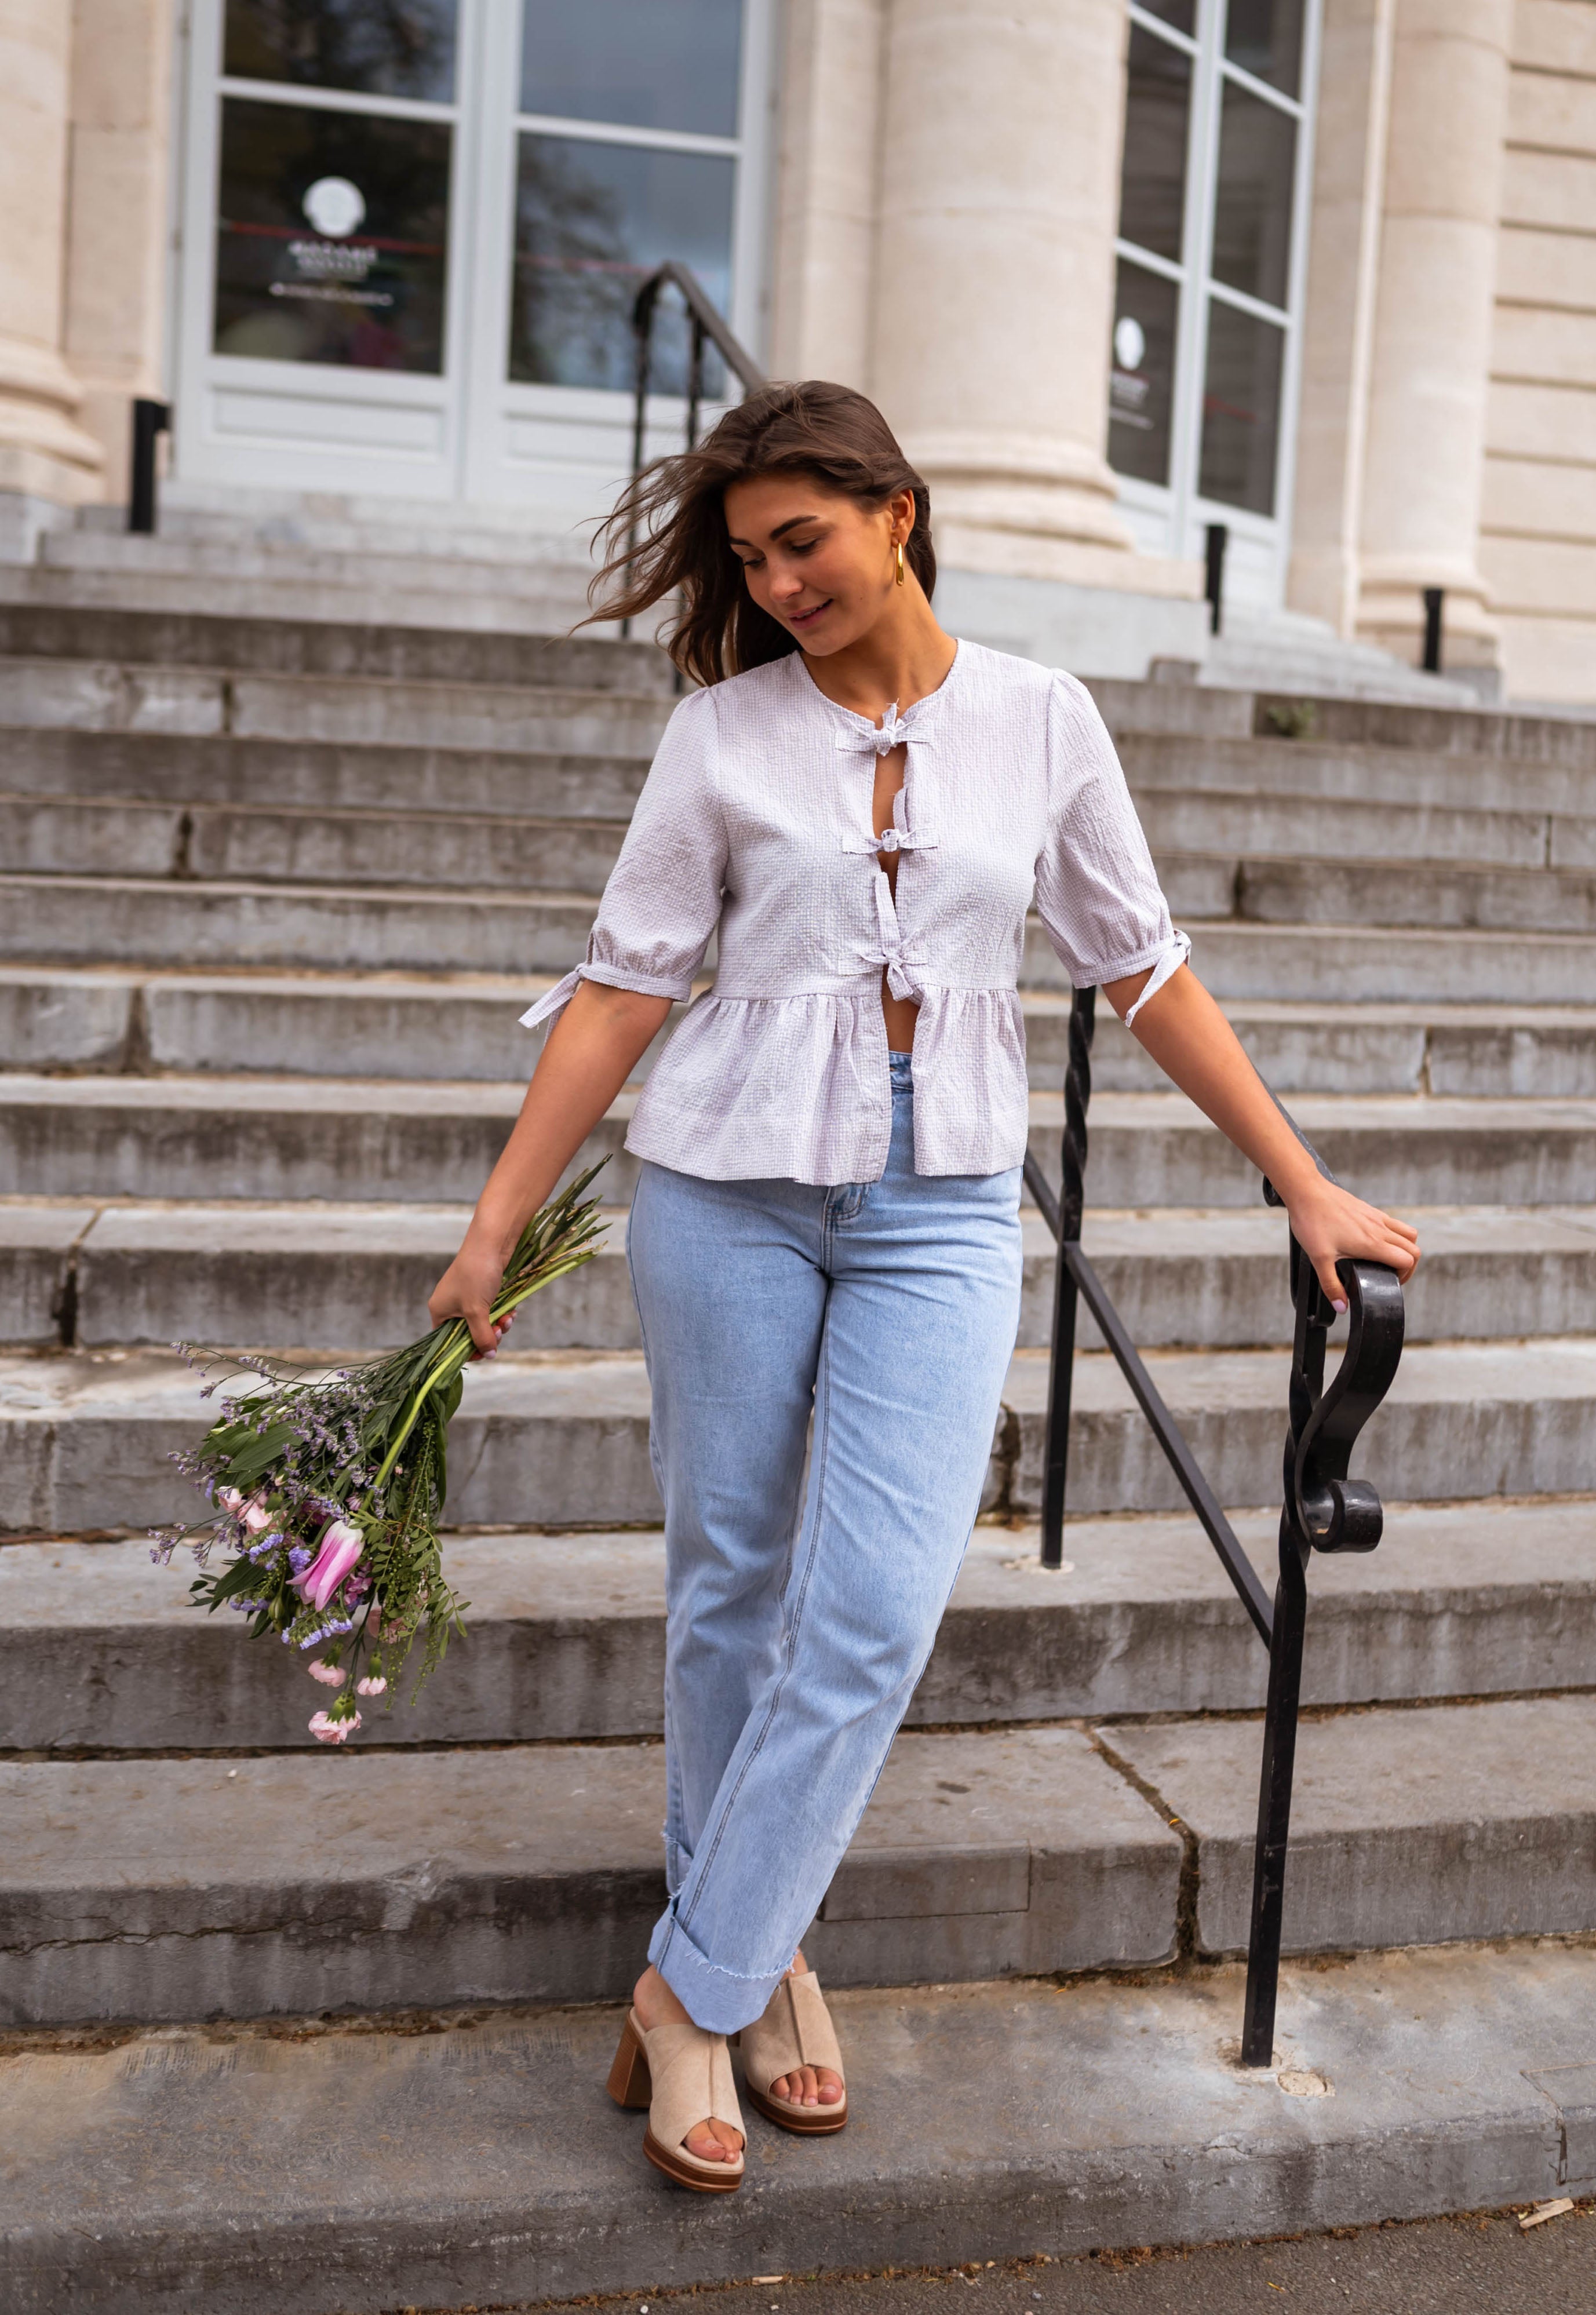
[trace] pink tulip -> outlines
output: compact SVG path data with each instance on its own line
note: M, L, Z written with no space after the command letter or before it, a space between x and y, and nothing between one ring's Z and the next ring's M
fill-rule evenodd
M325 1685L333 1686L341 1686L345 1676L341 1670L320 1659L310 1662L307 1669L312 1678Z
M319 1611L325 1607L332 1595L356 1566L365 1548L362 1531L345 1521L333 1520L324 1532L316 1557L294 1581L295 1586Z
M311 1732L324 1743L338 1745L346 1742L361 1725L361 1716L358 1711L343 1720L333 1720L325 1711L319 1711L312 1716L307 1725Z

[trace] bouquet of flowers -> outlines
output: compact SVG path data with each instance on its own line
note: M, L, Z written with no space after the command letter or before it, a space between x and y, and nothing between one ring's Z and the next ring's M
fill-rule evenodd
M215 1508L207 1519L151 1531L155 1558L164 1565L179 1544L191 1546L202 1573L190 1587L197 1604L249 1614L252 1633L275 1632L288 1648L322 1651L307 1666L313 1678L339 1692L308 1723L320 1742L341 1745L362 1725L357 1699L381 1696L395 1682L423 1625L427 1636L416 1691L442 1655L467 1603L456 1598L443 1577L437 1527L447 1489L446 1437L474 1347L464 1320L442 1323L410 1346L332 1372L178 1347L199 1367L260 1377L253 1388L221 1400L219 1415L198 1446L172 1459ZM584 1195L599 1167L595 1165L530 1220L513 1250L491 1315L502 1320L537 1290L592 1259L601 1233L598 1201Z

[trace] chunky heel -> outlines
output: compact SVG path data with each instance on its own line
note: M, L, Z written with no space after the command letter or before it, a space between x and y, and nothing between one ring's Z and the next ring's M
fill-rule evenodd
M652 2098L652 2079L647 2055L629 2017L623 2026L620 2040L607 2079L608 2094L621 2107L628 2108L648 2107Z

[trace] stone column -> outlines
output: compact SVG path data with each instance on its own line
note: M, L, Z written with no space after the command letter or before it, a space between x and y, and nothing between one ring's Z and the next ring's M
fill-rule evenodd
M106 463L106 495L120 502L127 500L130 401L137 395L162 396L164 323L166 306L167 181L173 44L172 0L75 0L71 97L72 128L65 331L66 355L84 390L83 423L102 447Z
M1411 662L1419 658L1424 588L1445 589L1446 661L1455 667L1495 665L1496 634L1476 559L1488 397L1498 218L1508 97L1512 0L1397 0L1382 236L1361 516L1359 633Z
M788 0L774 262L775 302L770 357L772 374L784 378L823 377L866 391L869 387L884 0Z
M1186 567L1136 555L1104 454L1128 20L1119 0L1029 0L998 8L989 0L887 0L872 390L930 485L940 559L964 570L1147 590L1166 572L1169 591L1187 591Z
M1359 613L1360 541L1386 165L1392 52L1396 0L1325 0L1318 76L1307 298L1304 316L1288 599L1292 608L1321 618L1344 636L1355 634Z
M29 558L39 530L67 507L99 494L101 447L77 422L82 393L63 356L63 288L66 256L71 11L61 0L0 0L0 214L8 223L0 243L0 561Z

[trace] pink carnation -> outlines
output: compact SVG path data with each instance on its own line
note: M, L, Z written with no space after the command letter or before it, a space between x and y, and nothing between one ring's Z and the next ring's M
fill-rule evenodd
M343 1743L361 1726L361 1716L358 1711L343 1720L333 1720L325 1711L319 1711L312 1716L307 1725L310 1730L323 1743L339 1745Z
M250 1501L240 1515L245 1527L253 1533L261 1533L270 1526L272 1515L258 1496Z
M372 1675L362 1678L357 1684L358 1693L369 1697L379 1695L386 1691L388 1683L384 1676Z
M310 1663L307 1669L312 1678L328 1686L341 1686L345 1677L342 1671L323 1660L318 1659Z
M360 1530L346 1521L334 1519L324 1532L316 1557L294 1581L296 1588L318 1611L324 1609L330 1598L354 1567L364 1551L364 1538Z

